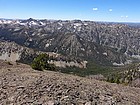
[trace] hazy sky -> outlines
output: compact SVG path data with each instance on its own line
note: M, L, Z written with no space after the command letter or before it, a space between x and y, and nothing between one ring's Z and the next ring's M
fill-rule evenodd
M4 18L25 19L32 17L30 18L43 19L61 19L65 20L68 19L72 20L76 19L87 20L101 21L120 22L140 22L140 0L0 0L0 18Z

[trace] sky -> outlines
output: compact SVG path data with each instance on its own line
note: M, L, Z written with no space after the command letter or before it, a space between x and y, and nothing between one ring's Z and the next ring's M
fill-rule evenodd
M82 20L101 21L114 22L140 22L140 0L0 0L0 18L13 19L26 19L30 18L41 19L46 19L65 20L73 20L77 19Z

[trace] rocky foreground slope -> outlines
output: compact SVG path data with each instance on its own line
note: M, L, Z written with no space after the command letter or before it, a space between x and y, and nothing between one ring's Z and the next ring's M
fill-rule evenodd
M91 79L84 78L76 76L69 75L56 72L47 71L41 72L32 70L28 65L21 64L15 63L9 63L2 61L0 61L0 104L3 105L140 105L140 89L138 88L133 88L131 87L108 83Z

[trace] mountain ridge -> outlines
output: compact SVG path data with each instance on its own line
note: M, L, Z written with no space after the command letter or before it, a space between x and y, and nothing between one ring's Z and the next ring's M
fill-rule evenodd
M140 28L136 27L130 27L129 25L123 24L104 23L92 22L94 21L68 20L64 21L60 20L36 20L31 18L27 20L1 20L0 23L0 39L5 40L10 40L15 42L21 45L39 50L47 52L52 52L59 53L64 55L68 55L72 57L78 57L83 59L84 60L90 60L102 65L122 65L130 63L134 61L139 61L140 55L139 43L140 43L139 39L140 35Z

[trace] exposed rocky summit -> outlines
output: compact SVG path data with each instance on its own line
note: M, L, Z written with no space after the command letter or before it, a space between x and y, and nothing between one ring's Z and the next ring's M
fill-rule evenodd
M0 20L0 39L4 40L13 41L21 45L39 50L43 51L59 53L63 55L68 55L72 57L78 57L84 60L93 61L97 62L98 64L107 65L122 65L130 63L134 61L136 61L136 59L140 59L140 28L138 27L133 27L125 24L107 23L88 21L74 20L70 21L52 20L39 20L31 19L31 18L27 20Z
M46 71L42 72L32 70L28 65L16 63L10 63L10 64L3 61L0 61L0 104L3 105L54 105L139 105L140 103L140 89L138 88L134 88L126 86L114 84L112 84L92 79L83 78L81 77L64 74L57 72Z

